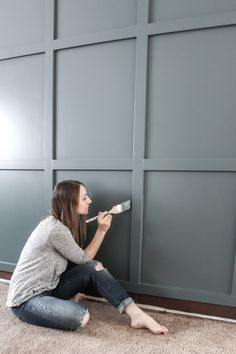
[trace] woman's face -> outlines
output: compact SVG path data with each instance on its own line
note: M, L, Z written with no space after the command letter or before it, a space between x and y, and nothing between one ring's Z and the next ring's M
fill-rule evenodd
M80 185L79 203L78 204L77 211L79 215L87 215L88 213L89 206L92 202L92 201L87 194L87 192L84 186L82 185Z

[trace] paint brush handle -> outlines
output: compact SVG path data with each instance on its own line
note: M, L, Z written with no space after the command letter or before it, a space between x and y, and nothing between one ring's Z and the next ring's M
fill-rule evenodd
M86 221L84 222L89 223L96 220L99 216L99 215L96 216L86 220ZM114 206L108 213L114 214L114 208L113 210Z
M96 220L98 217L98 215L96 216L86 220L86 221L84 222L89 223Z

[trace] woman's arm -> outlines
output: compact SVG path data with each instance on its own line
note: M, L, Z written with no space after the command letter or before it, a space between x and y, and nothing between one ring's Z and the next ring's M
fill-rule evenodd
M93 238L86 248L85 249L86 254L87 254L90 259L93 259L98 251L102 243L106 233L110 227L112 219L112 216L106 211L102 213L101 212L97 220L98 224L98 227L96 232Z
M90 260L88 256L84 250L76 243L69 229L64 225L61 222L57 221L54 226L49 235L49 244L58 252L64 257L70 261L77 264L84 263Z

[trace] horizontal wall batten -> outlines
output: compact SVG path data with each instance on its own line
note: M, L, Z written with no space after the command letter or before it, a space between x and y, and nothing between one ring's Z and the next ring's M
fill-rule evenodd
M0 261L0 269L1 271L12 272L14 271L16 264L16 263L7 262L3 261Z
M0 60L11 59L11 58L22 57L36 54L40 54L45 52L45 45L44 43L40 43L38 44L20 45L12 47L10 47L0 48Z
M222 294L197 290L199 289L193 289L195 290L174 287L160 286L153 284L139 284L123 281L119 282L125 287L127 291L149 295L153 295L162 297L179 299L184 300L193 301L204 302L212 304L218 304L236 307L236 296Z
M158 159L144 159L143 166L144 170L148 170L150 171L155 170L176 171L174 170L191 171L213 171L232 172L236 171L236 159L232 158L226 159L228 158L212 158L200 159L196 158L190 159L177 159L162 158Z
M136 38L140 31L149 35L155 35L168 33L185 31L226 26L232 25L236 25L236 11L214 14L213 15L190 18L175 19L175 20L160 21L156 23L151 23L143 26L143 24L120 29L83 34L72 38L56 39L53 42L53 49L56 50L92 44L132 38ZM45 42L37 43L19 45L0 48L0 60L8 59L23 56L31 55L45 52Z
M227 12L219 14L215 14L206 16L195 17L189 18L184 18L164 21L164 20L154 23L148 24L148 35L163 34L168 33L172 33L184 31L198 30L203 29L219 27L226 26L236 25L236 11L230 11L232 12Z
M53 160L53 170L132 170L133 168L133 160L131 159L107 160L102 160L97 160Z
M70 38L58 39L54 40L54 44L53 46L54 50L57 50L81 46L94 44L114 41L135 38L137 35L137 31L136 26L131 26L133 27L126 27L128 28L106 31L102 32L90 33L77 36Z
M0 163L0 170L38 170L43 171L44 169L44 161L24 161L16 160L1 160Z

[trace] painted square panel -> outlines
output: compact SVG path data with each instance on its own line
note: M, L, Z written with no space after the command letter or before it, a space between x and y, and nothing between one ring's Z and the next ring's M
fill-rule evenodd
M137 18L137 0L93 0L57 0L57 38L69 37L85 33L96 32L125 27L128 27L136 24Z
M150 0L150 22L154 22L181 18L185 18L201 16L224 13L225 12L236 11L236 4L235 0L196 0L160 0Z
M0 153L0 160L42 160L44 152L44 55L31 55L33 56L22 57L0 61Z
M63 180L72 179L79 180L85 184L88 193L92 200L92 203L90 207L88 218L96 215L100 211L109 211L113 206L131 198L131 172L119 171L57 171L56 176L56 181L58 182ZM119 280L128 280L129 276L129 265L130 243L131 212L127 211L113 216L112 225L106 235L100 250L95 258L103 262L104 266ZM88 224L88 237L87 242L89 242L96 231L97 227L97 221Z
M236 72L235 68L236 56L236 27L184 32L180 34L170 34L150 37L149 47L148 108L146 139L146 158L153 158L192 158L220 158L229 157L234 158L236 154L236 141L235 137L236 125L235 113L236 109L235 91L236 87Z
M44 41L45 17L45 1L39 0L0 0L0 47L20 46L21 45L33 43L39 43Z
M47 210L44 210L43 190L44 188L44 176L42 171L6 171L2 170L0 173L0 226L1 224L0 233L1 244L0 251L0 259L1 269L4 270L1 262L12 263L17 263L21 251L26 241L35 227L47 214ZM8 271L13 271L14 269L9 266Z
M57 62L56 123L56 159L98 158L102 159L111 158L131 158L133 150L134 90L135 50L135 40L125 40L110 43L87 46L68 50L58 51L57 56Z
M235 235L236 229L236 174L216 172L212 173L204 172L147 172L145 178L145 192L144 223L142 253L142 282L162 286L224 294L230 294L233 274L236 243Z

